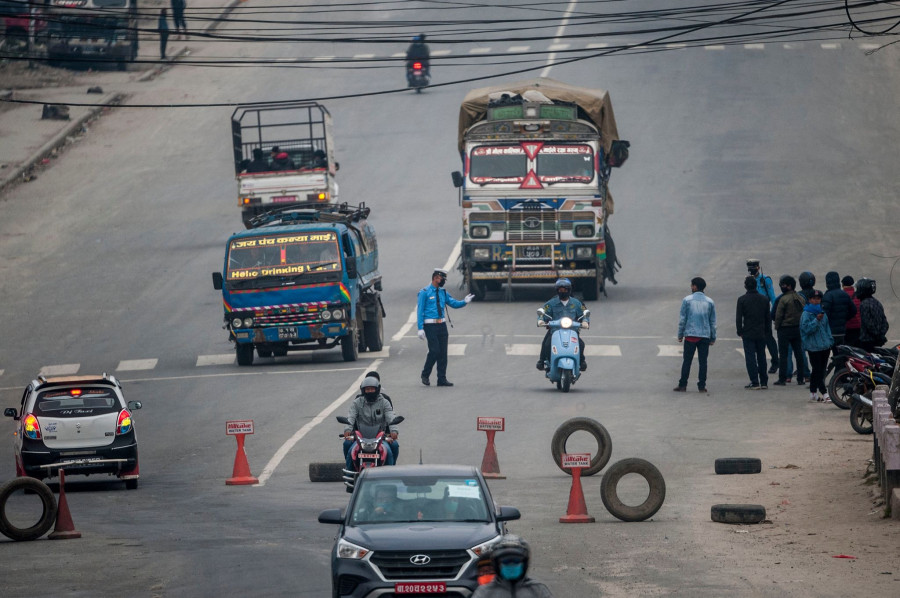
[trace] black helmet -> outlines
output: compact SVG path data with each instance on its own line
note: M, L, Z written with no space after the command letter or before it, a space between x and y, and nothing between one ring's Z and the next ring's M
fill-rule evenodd
M504 535L500 541L493 545L490 554L491 561L496 575L502 579L507 579L510 581L517 581L525 577L527 571L530 558L530 549L527 543L519 537L514 535ZM503 564L504 560L521 560L524 566L521 569L521 573L513 578L509 579L503 575L504 569Z
M801 289L809 289L813 288L816 282L815 275L808 271L803 271L799 276L799 282Z
M876 281L865 277L862 277L856 283L856 295L858 299L863 299L873 296L876 290Z
M371 403L375 401L380 393L381 387L379 380L372 376L367 376L362 382L360 386L360 390L367 401ZM366 393L365 388L375 388L374 392Z

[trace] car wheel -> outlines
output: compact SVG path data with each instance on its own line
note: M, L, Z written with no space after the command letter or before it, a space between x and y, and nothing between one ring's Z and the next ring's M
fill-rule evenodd
M43 482L27 477L22 477L11 480L0 487L0 533L15 541L28 541L37 539L49 531L56 518L57 512L57 504L52 490ZM19 528L9 521L6 515L6 504L10 497L19 490L30 490L40 498L43 510L41 516L35 524L27 528Z

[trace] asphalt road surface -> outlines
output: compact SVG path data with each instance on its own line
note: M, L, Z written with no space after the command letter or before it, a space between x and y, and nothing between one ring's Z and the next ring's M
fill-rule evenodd
M0 404L17 407L23 387L45 366L72 373L115 372L144 408L135 415L142 474L138 491L125 491L121 484L72 480L66 487L80 541L0 543L0 581L6 595L87 596L327 596L332 528L316 523L318 511L347 504L343 486L308 482L309 462L341 460L334 414L345 414L347 402L335 404L374 363L402 415L401 463L481 463L485 437L474 429L476 416L507 417L496 444L505 479L490 483L497 501L520 508L524 517L509 527L534 545L533 573L559 595L828 596L847 586L896 591L900 574L867 577L825 555L807 555L788 574L767 560L765 544L722 548L733 529L709 522L709 506L719 502L755 502L711 472L716 457L771 455L794 439L817 435L823 418L844 420L846 412L806 405L806 392L795 387L750 394L732 318L749 257L759 258L767 275L815 271L821 288L827 270L875 278L890 321L900 327L899 275L894 271L900 203L896 202L899 74L895 47L867 56L856 39L664 49L553 66L543 74L566 82L610 90L621 137L631 141L631 159L610 181L617 203L611 226L623 267L608 297L591 304L590 368L568 396L557 392L533 367L542 332L534 326L534 309L552 294L549 288L518 288L511 303L497 295L452 312L450 388L423 387L418 380L426 349L406 324L432 269L447 263L460 236L460 212L449 172L459 168L456 140L458 105L468 89L502 79L404 93L325 101L335 124L341 200L369 204L378 234L384 285L386 351L345 364L337 351L260 360L248 369L220 357L233 351L222 326L221 297L212 288L210 273L221 268L226 236L242 228L235 197L227 107L116 109L38 180L13 190L0 200L0 307L4 339L0 349ZM405 86L401 62L382 68L337 68L322 57L402 53L403 45L222 43L197 44L198 57L323 58L315 68L177 68L135 90L131 102L156 104L240 102L357 94ZM605 513L599 497L600 476L584 480L586 502L597 524L562 526L570 483L550 459L549 440L559 423L575 416L590 416L604 423L613 438L613 460L641 456L657 465L667 480L667 501L650 523L626 524ZM711 349L709 394L672 394L681 362L674 350L679 303L698 274L719 306L719 342ZM432 64L433 82L504 73L517 53L548 50L555 40L497 41L492 38L558 34L557 23L539 32L483 33L484 42L445 47L453 54ZM399 5L369 16L405 36L414 30L399 23L412 18L492 19L516 14L514 2L493 8L461 7L449 14L404 12ZM256 432L246 440L250 467L264 482L255 487L227 487L236 448L223 423L233 419L254 419ZM15 476L10 441L0 443L0 480ZM600 36L564 42L584 45L622 41ZM750 551L753 567L733 563L738 550ZM867 446L859 443L854 465L864 468ZM492 47L493 59L479 58L478 47ZM546 53L526 65L548 67ZM458 298L458 274L447 281ZM655 36L623 36L632 44ZM580 436L571 444L592 450Z

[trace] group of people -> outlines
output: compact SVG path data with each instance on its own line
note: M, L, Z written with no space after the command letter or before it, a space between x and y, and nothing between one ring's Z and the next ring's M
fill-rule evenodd
M775 385L784 386L790 383L795 373L798 385L809 384L810 401L830 402L824 379L830 354L838 345L851 345L869 351L886 343L889 326L881 303L875 297L876 281L863 277L856 282L852 276L841 277L837 271L826 273L826 292L815 289L816 277L807 270L799 275L800 291L796 290L798 280L787 273L779 278L780 294L776 295L772 279L762 272L759 260L751 259L746 262L748 274L744 281L745 294L738 298L736 309L736 331L742 341L749 383L744 387L749 390L767 389L769 374L777 374ZM677 340L685 343L681 377L674 391L685 392L694 353L699 354L699 371L698 390L706 392L707 362L708 348L716 341L716 323L715 304L704 292L707 283L700 277L691 280L692 293L682 301ZM772 364L767 368L766 350Z
M186 5L186 0L171 0L172 15L174 27L177 33L187 34L186 22L184 16ZM170 30L168 23L167 9L163 8L160 12L157 29L160 37L160 56L161 60L166 60L166 55L167 43Z

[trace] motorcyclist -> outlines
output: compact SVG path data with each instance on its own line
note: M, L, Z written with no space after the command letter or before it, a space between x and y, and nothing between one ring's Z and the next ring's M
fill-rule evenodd
M553 598L550 590L543 584L526 577L530 556L530 550L528 544L518 536L508 535L503 537L492 549L490 555L495 575L494 579L489 583L479 586L473 594L471 598L504 598L508 597L525 598Z
M408 83L411 85L411 73L413 64L417 61L421 63L426 76L430 76L430 53L427 45L425 42L426 34L419 34L414 37L412 42L407 50L406 57L406 66Z
M353 470L353 464L350 457L351 449L355 441L352 434L357 425L379 426L390 434L385 440L387 445L386 465L394 465L399 451L399 446L397 440L398 434L395 426L390 426L389 422L394 419L393 408L390 402L381 392L381 386L379 380L372 376L366 376L360 386L361 393L356 396L350 406L348 416L349 424L344 431L344 443L343 447L347 470Z
M584 312L584 305L576 298L572 296L572 282L566 278L561 278L556 281L555 285L557 296L550 299L543 307L544 313L543 320L547 322L567 317L579 322ZM537 370L544 370L549 362L551 347L552 331L548 329L542 343L540 358L536 364ZM587 367L584 352L584 342L579 333L580 370L585 371Z

